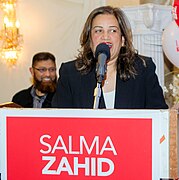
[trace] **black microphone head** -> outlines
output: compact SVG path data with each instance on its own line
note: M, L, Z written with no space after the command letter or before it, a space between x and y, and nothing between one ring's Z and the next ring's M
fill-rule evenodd
M104 43L99 43L101 44L98 44L97 48L96 46L95 58L98 59L98 55L102 53L106 55L107 56L107 60L110 59L110 49L108 45Z

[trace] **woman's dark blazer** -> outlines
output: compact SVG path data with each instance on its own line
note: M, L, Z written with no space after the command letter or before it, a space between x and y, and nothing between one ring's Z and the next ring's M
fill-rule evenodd
M135 78L131 78L127 81L122 81L117 74L116 82L116 86L115 103L114 108L117 109L167 109L168 107L165 102L162 89L159 84L157 76L155 72L156 67L151 58L143 57L146 62L146 67L144 67L143 62L137 57L135 61L135 67L137 71ZM52 101L52 107L57 108L93 108L94 100L94 90L96 87L97 83L95 71L94 67L91 72L86 75L81 75L79 71L76 70L75 65L75 60L68 62L62 64L59 70L59 76L56 93L55 94ZM101 97L99 104L99 108L105 108L105 104L103 95L103 91Z

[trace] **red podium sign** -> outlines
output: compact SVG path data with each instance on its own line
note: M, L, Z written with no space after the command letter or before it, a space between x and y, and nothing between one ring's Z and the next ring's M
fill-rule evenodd
M82 180L88 179L93 180L99 180L106 179L110 180L129 179L154 180L154 177L161 177L161 167L157 168L160 164L163 158L159 159L159 163L155 165L155 169L159 170L159 173L154 172L154 164L157 162L154 160L155 154L154 148L160 148L160 143L167 141L167 133L160 127L154 127L154 121L158 121L157 125L160 125L160 119L155 120L154 116L159 117L157 113L161 114L161 111L152 111L156 115L151 115L149 110L146 116L143 110L141 115L141 111L135 111L130 115L131 111L103 110L32 110L10 110L5 112L4 124L0 125L6 129L1 131L6 133L4 137L5 151L4 167L4 173L2 173L6 180L55 180L59 179L66 180L71 180L75 179ZM154 132L159 130L164 133L163 139L156 136L154 141L154 135L161 134ZM160 152L161 148L155 152Z

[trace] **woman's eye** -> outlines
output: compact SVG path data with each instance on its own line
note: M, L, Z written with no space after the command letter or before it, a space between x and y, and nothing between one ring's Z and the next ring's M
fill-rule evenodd
M101 33L103 31L101 29L97 29L96 28L95 33Z
M115 29L111 29L110 31L111 33L116 32L118 31Z

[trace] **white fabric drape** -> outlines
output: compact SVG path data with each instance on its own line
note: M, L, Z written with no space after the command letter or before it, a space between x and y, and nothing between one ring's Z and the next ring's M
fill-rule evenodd
M93 9L99 6L105 5L105 0L54 0L46 1L46 3L42 0L34 1L36 0L32 0L28 2L29 6L27 6L27 14L23 20L24 20L23 24L30 21L31 27L27 27L27 31L23 33L25 38L31 37L31 39L27 39L33 46L35 42L31 40L35 39L37 47L33 47L33 51L39 51L43 49L54 52L59 59L58 63L60 66L61 61L66 61L70 59L75 57L77 50L79 47L79 37L81 33L84 24L87 17L91 11ZM28 8L32 6L31 8L34 13L29 13ZM30 29L29 36L25 35L27 34Z
M58 11L59 15L56 17L59 17L57 25L57 27L55 28L59 29L60 35L59 33L60 42L56 42L56 46L60 46L58 47L60 48L62 53L61 52L60 56L63 60L67 60L73 58L76 54L79 47L79 39L82 29L87 17L91 11L95 8L99 6L105 5L105 1L103 0L62 0L61 2L62 6L58 6L61 7L61 11Z

